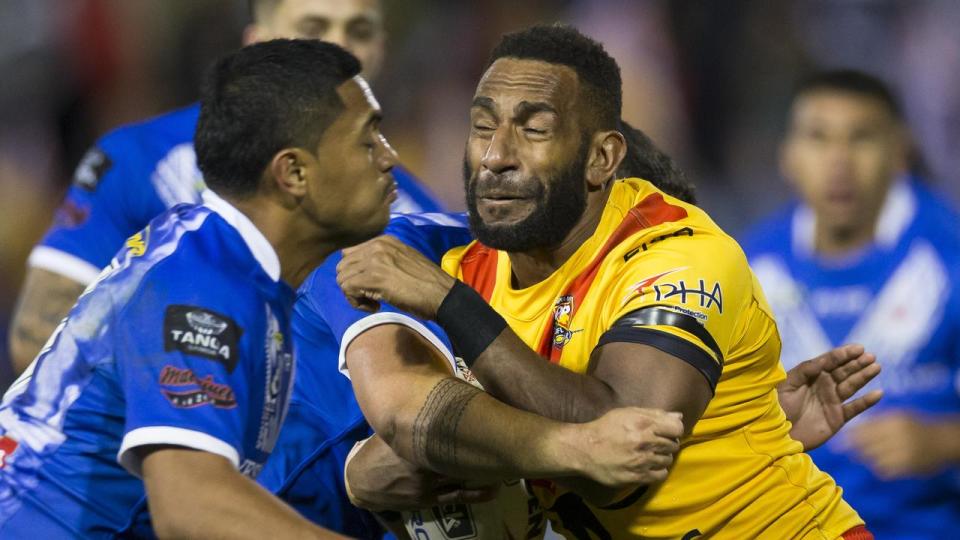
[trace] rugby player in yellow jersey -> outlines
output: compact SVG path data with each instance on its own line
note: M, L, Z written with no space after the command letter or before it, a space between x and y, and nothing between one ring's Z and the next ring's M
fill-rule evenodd
M382 299L411 312L438 320L457 350L489 393L515 406L566 421L589 421L620 405L649 407L681 412L686 433L666 481L614 491L584 480L532 483L556 530L571 538L872 538L830 477L818 470L790 435L790 425L777 399L777 385L783 381L776 324L739 247L698 208L664 194L643 179L612 180L625 151L624 138L616 129L621 100L619 69L602 47L569 27L534 27L505 37L495 51L474 98L465 162L465 180L472 227L479 241L447 253L442 265L458 282L397 241L379 239L348 252L340 266L340 285L358 304ZM391 438L414 435L404 441L436 461L456 459L456 440L424 443L416 435L416 422L399 419ZM469 409L467 384L451 390L438 384L425 401L438 407L456 402L458 415Z

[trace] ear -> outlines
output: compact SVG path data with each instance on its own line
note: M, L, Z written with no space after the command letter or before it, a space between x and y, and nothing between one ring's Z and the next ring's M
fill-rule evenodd
M589 186L594 189L599 189L606 185L614 176L619 166L626 154L626 142L622 134L615 130L598 132L593 135L588 154L586 177Z
M298 148L287 148L281 150L274 155L267 168L267 172L271 189L274 185L280 192L298 199L306 196L308 191L307 169L310 165L310 157L306 151Z

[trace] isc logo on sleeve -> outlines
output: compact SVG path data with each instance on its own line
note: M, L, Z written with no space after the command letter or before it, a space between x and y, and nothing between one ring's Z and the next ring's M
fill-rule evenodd
M237 363L237 346L243 330L229 317L200 307L181 305L172 305L167 307L164 319L164 350L168 352L178 350L184 353L221 362L231 374Z

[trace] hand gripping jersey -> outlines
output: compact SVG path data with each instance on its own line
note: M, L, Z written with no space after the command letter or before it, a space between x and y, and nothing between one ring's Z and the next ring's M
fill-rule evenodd
M192 143L200 106L194 105L144 122L123 127L104 136L89 150L76 169L74 181L55 217L54 223L29 258L27 264L63 275L83 284L93 281L128 236L140 230L156 216L177 204L199 202L204 185ZM399 194L391 209L396 213L441 211L440 206L409 172L397 166L393 171Z
M250 477L257 475L277 439L290 394L294 370L289 322L295 293L280 280L279 260L267 240L243 214L208 190L204 206L181 205L156 219L144 230L128 239L115 260L83 294L28 372L10 389L0 410L0 444L4 449L0 472L0 538L107 538L137 528L137 534L146 534L145 492L135 448L158 444L182 446L221 455Z
M388 323L403 324L423 335L447 357L453 371L461 378L471 379L464 366L455 364L445 333L432 322L419 321L386 305L376 314L356 310L349 304L336 282L336 267L341 255L335 254L311 274L300 288L294 311L293 326L299 361L290 410L277 446L257 481L296 507L299 512L315 522L343 533L362 538L378 537L380 529L371 516L350 504L342 481L345 459L355 443L373 434L363 416L346 373L344 352L352 339L373 326ZM526 537L528 500L519 482L512 482L502 490L499 502L482 505L449 505L405 514L406 525L413 538L447 540L504 537L503 526L505 519L514 525L510 531L517 538ZM448 249L468 243L471 239L463 216L451 214L418 214L393 217L385 232L414 247L436 263Z
M849 342L860 343L876 354L884 370L864 391L881 387L886 394L879 404L857 421L896 410L906 410L929 417L960 414L960 235L957 228L958 216L919 183L902 181L892 186L879 217L874 244L843 259L818 258L813 249L814 216L808 207L795 204L754 228L744 244L750 261L767 294L778 321L783 342L783 362L789 368L813 353ZM858 510L878 538L941 538L944 531L960 529L960 482L956 468L933 477L882 481L850 453L842 433L811 454L818 466L832 475L844 490L845 496Z
M629 341L646 344L684 359L703 374L715 393L691 435L684 438L668 479L653 489L639 491L606 508L598 508L549 482L533 482L534 489L555 530L571 538L645 538L668 539L707 537L739 539L756 538L836 538L863 522L841 498L841 493L830 477L818 470L796 441L789 439L789 425L777 399L776 385L786 377L778 359L779 338L766 302L737 244L717 227L703 211L664 194L644 180L632 179L615 182L597 230L552 277L523 290L512 288L509 255L475 243L451 251L443 259L443 268L479 291L529 346L549 361L579 373L587 372L592 351L606 342Z

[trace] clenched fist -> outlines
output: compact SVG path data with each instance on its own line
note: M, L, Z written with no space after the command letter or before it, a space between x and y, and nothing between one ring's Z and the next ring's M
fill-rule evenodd
M685 433L680 414L660 410L629 407L612 410L596 420L576 426L581 430L582 450L585 454L582 474L608 487L624 487L639 484L649 484L662 481L667 477L668 471L679 448L679 438Z

